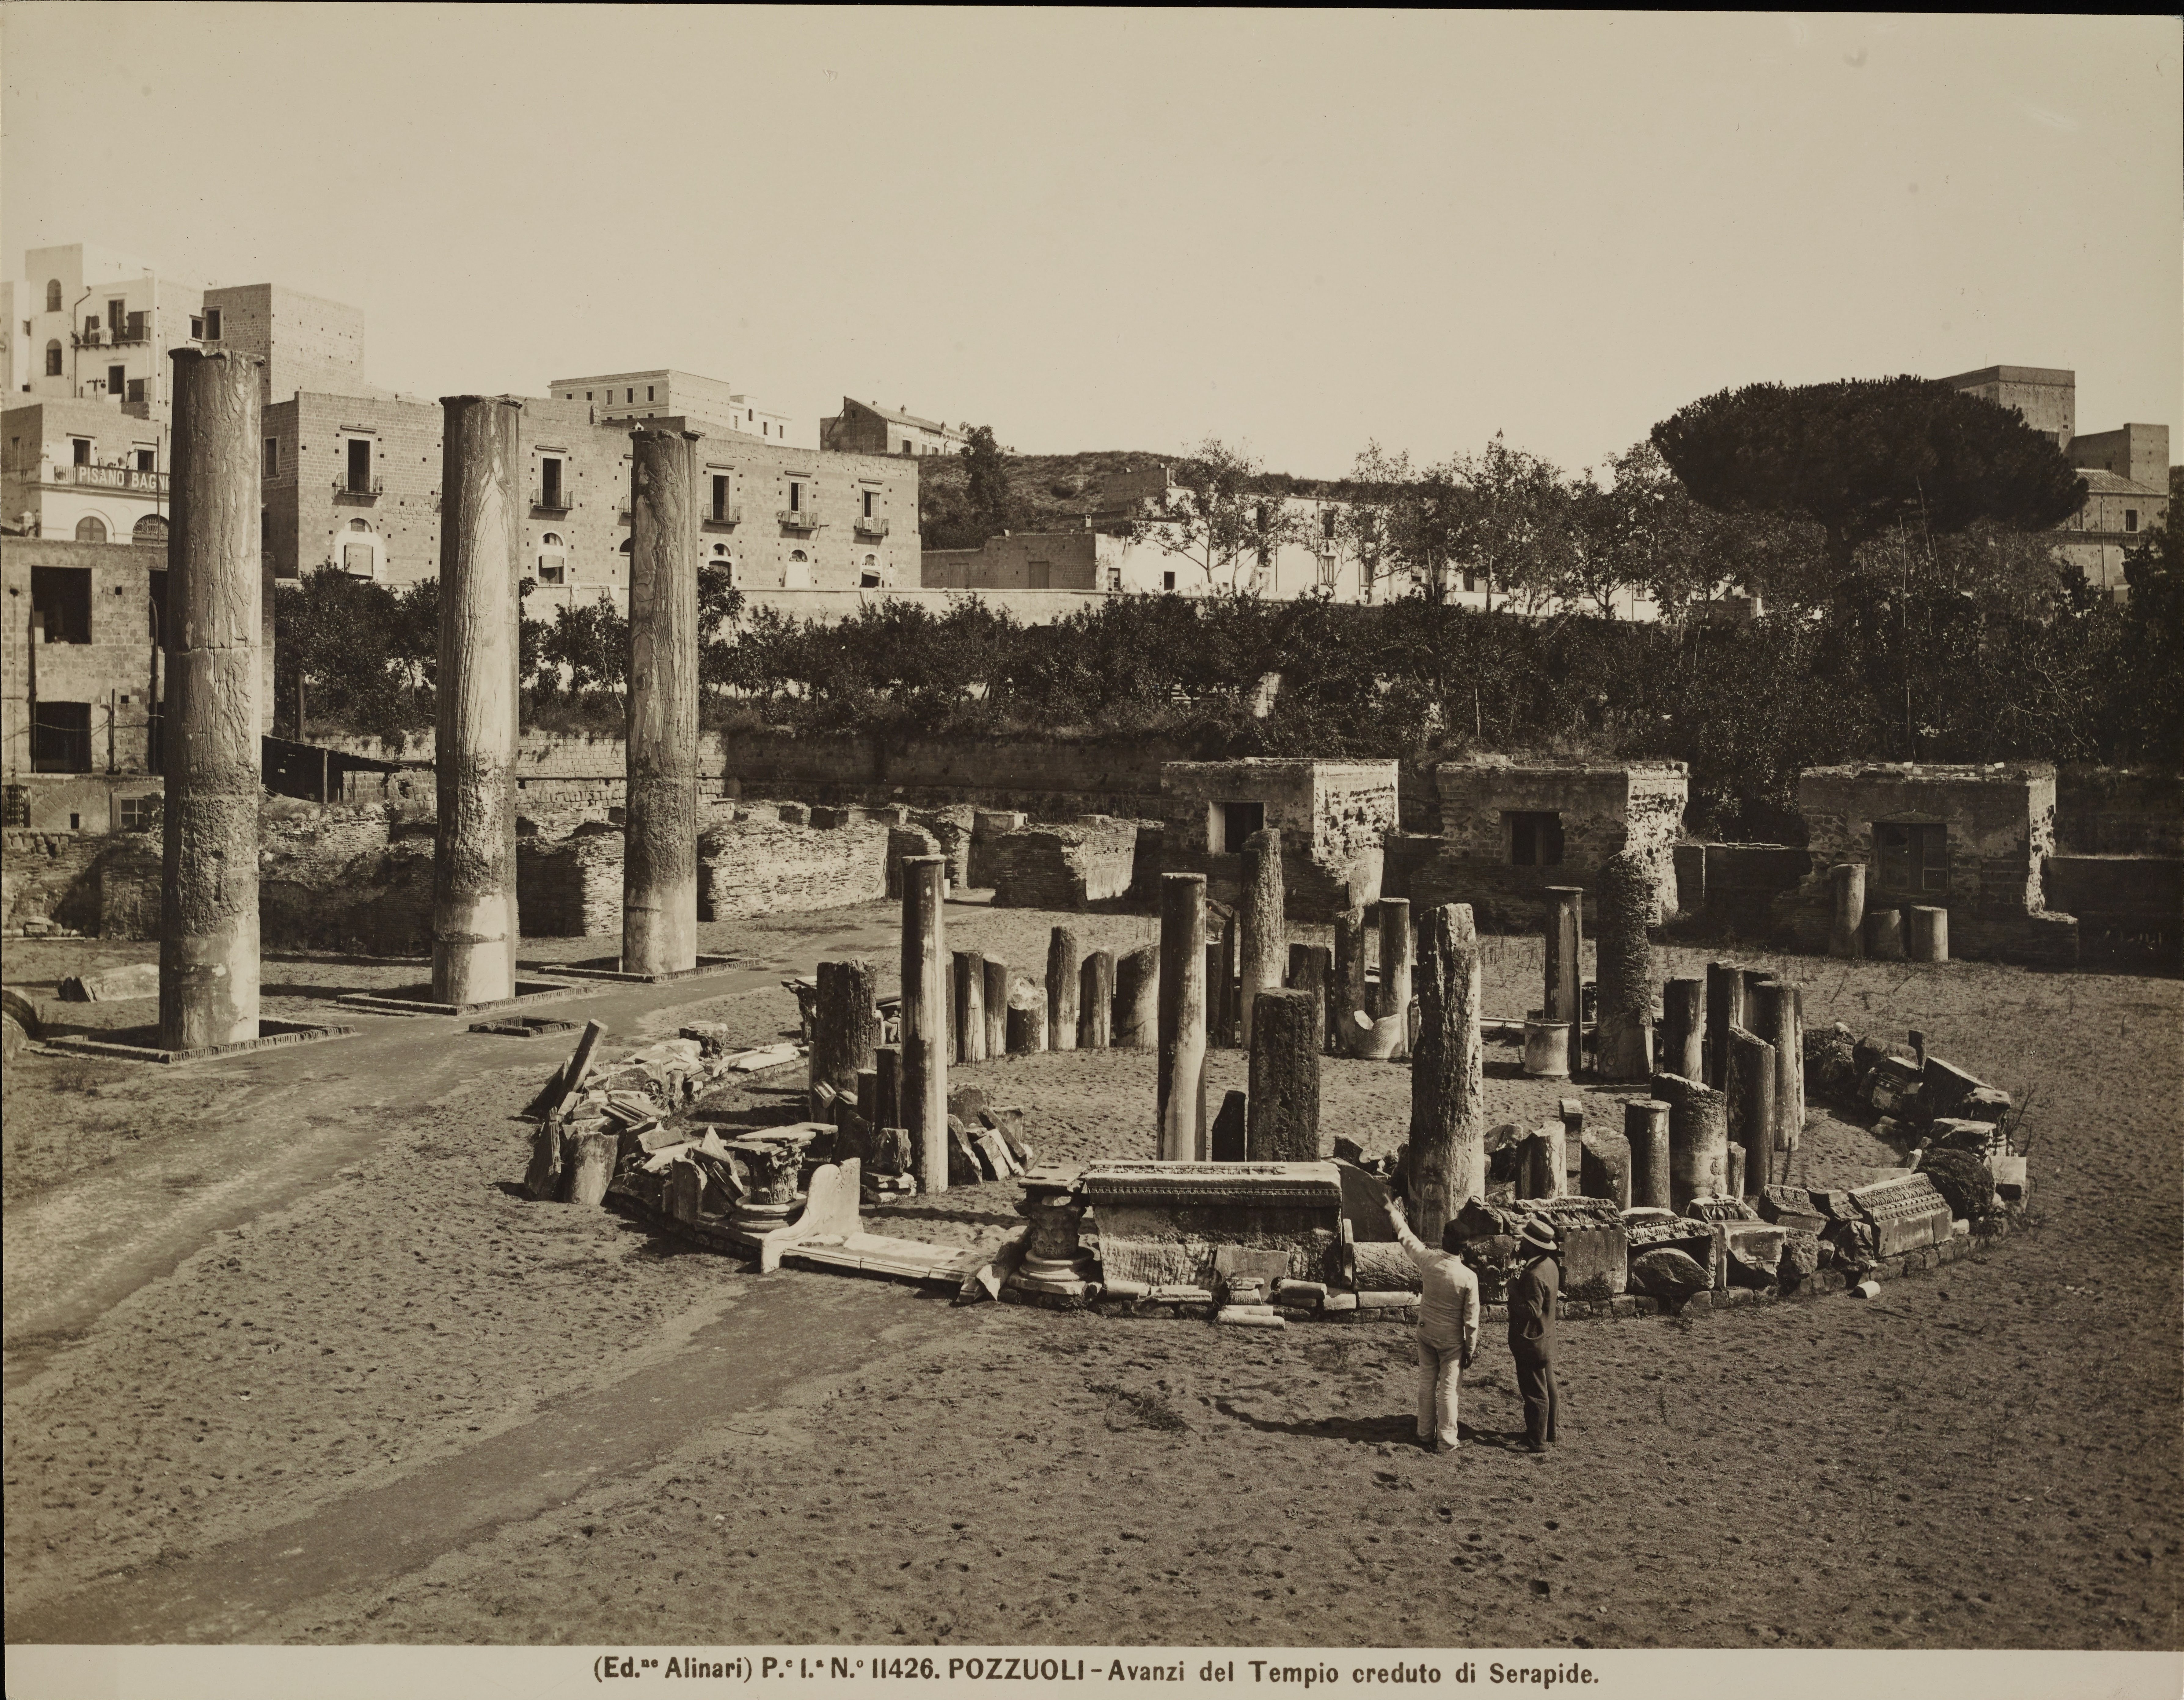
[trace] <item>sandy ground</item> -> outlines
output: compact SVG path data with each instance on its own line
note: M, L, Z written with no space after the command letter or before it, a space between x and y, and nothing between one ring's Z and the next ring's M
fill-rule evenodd
M560 1057L559 1040L488 1042L437 1029L324 1048L323 1061L174 1071L31 1056L7 1079L8 1638L346 1641L883 1641L1616 1646L2176 1647L2179 1569L2180 989L2176 981L1747 957L1805 981L1808 1016L1899 1038L1904 1027L2029 1103L2040 1230L1862 1303L1839 1296L1701 1318L1572 1324L1565 1349L1568 1437L1543 1461L1508 1446L1518 1417L1507 1353L1491 1340L1464 1390L1469 1444L1445 1459L1412 1446L1412 1349L1400 1325L1298 1325L1279 1333L949 1306L914 1289L791 1270L762 1279L599 1213L516 1198L527 1137L511 1115ZM114 1213L236 1184L269 1128L299 1151L339 1136L324 1169L64 1330L18 1330L81 1286L81 1249ZM1151 1153L1152 1056L1141 1053L1006 1059L957 1074L1028 1110L1040 1158ZM762 1044L795 1021L777 972L859 949L891 965L889 909L703 929L765 973L615 1022L630 1042L701 1017ZM1329 1063L1323 1125L1379 1151L1401 1137L1408 1079L1400 1066ZM1011 1229L1014 1190L992 1184L916 1202L894 1228L956 1240ZM951 906L950 943L1037 966L1054 916ZM298 1012L332 987L404 984L414 968L325 961L267 965ZM1537 941L1489 940L1487 1008L1518 1013L1536 995ZM63 941L8 950L11 984L147 953ZM1866 1133L1830 1122L1813 1132L1814 1172L1852 1177L1892 1157ZM1495 1073L1496 1115L1537 1118L1568 1089ZM1069 917L1085 949L1150 942L1145 917ZM780 1079L746 1095L751 1120L793 1110ZM1240 1056L1216 1052L1214 1088L1242 1085ZM1697 954L1661 950L1657 973L1691 972ZM539 1464L579 1441L590 1463Z

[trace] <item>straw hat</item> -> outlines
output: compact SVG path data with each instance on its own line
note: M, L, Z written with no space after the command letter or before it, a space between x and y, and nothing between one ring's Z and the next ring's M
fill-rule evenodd
M1559 1249L1554 1229L1544 1222L1535 1219L1526 1223L1518 1237L1520 1244L1535 1251L1552 1253Z

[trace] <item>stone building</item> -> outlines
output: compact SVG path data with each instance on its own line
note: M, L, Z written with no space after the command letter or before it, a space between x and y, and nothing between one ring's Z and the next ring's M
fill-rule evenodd
M203 341L208 330L201 286L161 276L148 265L92 245L70 244L28 250L22 280L0 282L0 319L7 327L4 363L0 363L0 391L12 401L28 395L42 400L102 402L164 423L170 412L168 351Z
M1286 909L1294 919L1326 921L1349 907L1378 901L1381 895L1384 844L1397 820L1397 763L1391 761L1337 762L1298 759L1254 758L1219 762L1170 762L1162 766L1162 871L1204 873L1211 896L1228 903L1240 899L1241 853L1251 833L1269 828L1281 832Z
M164 543L169 521L168 434L165 421L103 402L42 398L0 410L0 516L9 529L31 537L75 539L89 543Z
M549 397L565 403L584 402L594 423L682 418L691 428L713 437L736 432L777 443L786 443L789 422L787 416L758 406L755 401L726 382L669 369L551 379Z
M261 401L268 404L306 392L356 397L392 397L395 393L369 383L364 374L364 315L359 309L275 284L259 283L206 289L203 294L203 345L209 349L243 354L261 360Z
M969 445L969 432L946 424L844 397L840 413L821 421L821 447L838 452L917 457L928 454L960 452Z
M1810 872L1773 905L1778 923L1800 950L1816 952L1825 947L1833 908L1830 867L1847 861L1866 867L1867 911L1930 905L1947 909L1952 955L2059 964L2077 961L2077 926L2072 917L2048 911L2043 866L2055 849L2056 776L2053 764L2026 761L1981 766L1905 763L1805 769L1799 783L1798 806L1809 832Z
M6 620L0 634L0 749L4 749L5 823L41 833L105 833L143 826L154 817L164 788L159 774L164 665L158 635L166 585L164 545L80 542L66 538L8 537L0 540L0 598Z
M1642 853L1653 870L1659 919L1674 910L1678 900L1674 847L1680 836L1688 789L1687 768L1679 761L1527 763L1497 756L1440 765L1435 771L1440 831L1409 874L1410 895L1416 905L1470 901L1482 926L1519 931L1536 924L1548 886L1579 886L1587 889L1587 913L1601 867L1625 848Z

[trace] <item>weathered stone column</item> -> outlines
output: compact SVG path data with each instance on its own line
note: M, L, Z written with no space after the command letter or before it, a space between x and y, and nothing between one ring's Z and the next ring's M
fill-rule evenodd
M1634 1207L1671 1208L1671 1148L1669 1131L1670 1105L1657 1099L1642 1098L1625 1101L1625 1136L1630 1147L1632 1168L1630 1204Z
M624 918L621 966L625 973L663 974L692 969L696 963L698 764L697 433L638 429L632 432L632 554L630 559Z
M952 1057L957 1064L983 1062L988 1056L985 1003L985 960L978 951L952 952Z
M1664 982L1664 1013L1661 1062L1662 1070L1696 1079L1705 1079L1705 981L1696 978L1675 978Z
M1278 829L1263 829L1248 836L1242 851L1242 899L1240 907L1239 956L1240 1041L1247 1051L1251 1046L1257 994L1283 988L1286 961L1285 894L1281 856L1281 834Z
M159 1004L160 1044L168 1050L188 1051L259 1037L259 829L263 588L261 577L260 362L248 357L187 348L172 351L172 527L168 558L172 576L163 638L167 673Z
M1398 1058L1410 1055L1408 1021L1413 995L1413 937L1408 899L1382 899L1379 906L1380 956L1379 1006L1376 1013L1382 1019L1398 1018L1397 1042L1390 1055Z
M1252 1011L1246 1117L1246 1146L1249 1160L1255 1162L1315 1162L1323 1157L1319 1135L1319 1017L1316 1002L1307 993L1274 988L1256 993Z
M1583 1196L1607 1200L1618 1210L1629 1209L1633 1204L1633 1157L1631 1142L1626 1134L1592 1129L1580 1133L1580 1190Z
M519 581L526 510L521 501L520 401L468 395L443 399L443 513L439 579L435 742L437 808L432 985L433 1000L462 1006L515 996L516 826L514 771L519 740Z
M838 1096L856 1102L860 1073L872 1066L878 1026L872 962L862 958L820 961L816 968L817 993L807 1071L811 1118L833 1121L832 1112L822 1107L817 1089L824 1084Z
M921 1191L944 1191L948 1186L947 1071L946 1029L950 960L945 946L942 889L945 873L945 857L920 855L902 860L903 917L901 957L902 1114L911 1139Z
M1942 906L1914 906L1909 908L1909 923L1908 932L1908 955L1910 961L1920 962L1947 962L1949 959L1948 929L1948 911Z
M1339 1054L1354 1054L1358 1048L1355 1018L1361 1012L1370 1017L1367 996L1367 930L1364 908L1358 906L1346 910L1334 921L1332 951L1333 972L1329 996L1331 1049Z
M1439 1246L1441 1227L1470 1201L1485 1196L1486 1162L1481 1009L1481 961L1471 905L1451 904L1430 907L1421 919L1418 983L1421 1025L1411 1067L1411 1118L1405 1163L1414 1229L1430 1246Z
M1736 964L1714 960L1708 965L1705 985L1705 1083L1719 1088L1726 1074L1729 1031L1731 1028L1744 1025L1744 976Z
M1884 961L1900 961L1907 960L1901 911L1891 907L1869 910L1864 924L1864 945L1866 959Z
M1211 947L1217 951L1218 963L1209 969L1212 982L1208 1000L1212 1045L1223 1048L1238 1047L1241 1035L1240 980L1241 951L1240 923L1238 913L1233 908L1223 917L1218 940Z
M1860 955L1861 933L1865 917L1866 867L1860 863L1842 863L1830 867L1830 874L1833 894L1833 910L1827 954L1833 957L1854 960Z
M1775 1070L1773 1098L1772 1154L1761 1184L1791 1184L1793 1180L1805 1114L1802 1053L1802 989L1794 984L1770 982L1760 987L1747 1013L1750 1029L1773 1047Z
M1158 1042L1159 950L1148 945L1125 953L1117 964L1114 1012L1112 1024L1112 1042L1117 1048L1146 1048Z
M1597 1069L1601 1079L1610 1081L1643 1080L1652 1072L1652 960L1647 918L1655 897L1651 871L1641 856L1626 850L1607 859L1598 877L1597 978L1598 982Z
M984 1037L985 1055L989 1058L1006 1055L1006 1016L1010 989L1009 973L1006 963L987 957L983 963L983 1007L985 1024Z
M1311 994L1320 1013L1322 1051L1333 1051L1334 1035L1329 1019L1329 989L1331 979L1331 954L1328 947L1300 944L1290 946L1286 984L1290 988Z
M1547 911L1544 932L1545 956L1544 1019L1570 1023L1574 1035L1580 1016L1582 934L1582 888L1559 886L1546 888Z
M1112 952L1102 950L1086 955L1080 967L1077 1023L1077 1045L1078 1049L1106 1050L1112 1045L1112 1015L1115 984L1115 961Z
M876 1099L873 1118L874 1129L903 1128L901 1049L900 1045L875 1045L873 1062L876 1077Z
M1024 983L1011 990L1007 1008L1006 1052L1010 1055L1033 1055L1046 1050L1047 1019L1044 990Z
M1730 1060L1725 1088L1727 1138L1732 1146L1744 1151L1745 1192L1754 1195L1772 1181L1771 1154L1775 1140L1775 1056L1774 1046L1740 1027L1730 1034Z
M1723 1092L1673 1074L1656 1073L1652 1081L1652 1097L1669 1104L1670 1207L1681 1212L1693 1198L1723 1196L1727 1192L1727 1101Z
M1046 970L1045 998L1048 1024L1047 1048L1056 1051L1076 1049L1078 1019L1080 956L1077 936L1067 928L1055 927L1051 932Z
M1208 1148L1206 1110L1206 879L1196 873L1164 873L1162 878L1161 956L1158 980L1158 1067L1157 1071L1158 1157L1163 1161L1206 1161Z

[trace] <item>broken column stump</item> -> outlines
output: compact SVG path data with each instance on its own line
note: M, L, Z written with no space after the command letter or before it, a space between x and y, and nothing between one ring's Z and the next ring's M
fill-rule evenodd
M167 558L173 575L161 633L165 669L164 857L160 936L159 1034L163 1048L186 1051L259 1037L259 831L262 645L260 362L244 354L172 349L173 521Z
M988 1055L985 1004L986 963L981 952L972 950L952 952L951 993L953 1000L951 1029L953 1061L961 1065L984 1062Z
M902 860L901 1030L903 1116L915 1149L920 1190L930 1194L948 1187L947 1069L946 1035L951 961L945 947L943 894L946 858L938 856L908 856Z
M1161 956L1158 980L1157 1151L1161 1161L1177 1162L1202 1160L1206 1151L1206 1088L1207 961L1204 875L1165 872L1162 877Z
M1547 910L1544 930L1545 973L1542 1012L1546 1021L1569 1023L1574 1032L1580 1018L1582 931L1582 888L1557 885L1546 889Z
M1217 1162L1242 1162L1248 1158L1248 1100L1245 1091L1230 1091L1225 1094L1220 1108L1213 1118L1210 1136L1210 1160Z
M1744 1152L1742 1175L1748 1178L1741 1188L1732 1175L1725 1196L1752 1195L1780 1178L1770 1173L1771 1153L1775 1142L1775 1053L1773 1046L1743 1028L1736 1028L1730 1034L1730 1058L1724 1089L1727 1137L1730 1151Z
M1664 982L1664 1012L1661 1048L1662 1070L1691 1079L1706 1079L1705 981L1696 978L1676 978Z
M1596 1069L1601 1079L1610 1081L1644 1080L1652 1071L1652 959L1647 920L1655 899L1652 871L1641 856L1626 850L1609 858L1597 876L1599 933L1596 943L1598 1000Z
M1635 1202L1632 1144L1626 1134L1590 1129L1580 1134L1580 1190L1583 1196L1607 1200L1619 1211L1630 1209Z
M1262 829L1247 837L1242 852L1242 892L1239 925L1239 983L1240 1042L1249 1051L1256 1014L1256 999L1261 991L1283 989L1286 965L1285 897L1281 856L1281 834L1278 829Z
M872 1118L873 1126L880 1129L903 1126L901 1090L901 1053L900 1045L877 1045L874 1051L874 1069L876 1079L876 1099Z
M1313 1162L1320 1160L1318 1011L1313 999L1305 992L1274 988L1258 992L1252 1008L1247 1109L1247 1152L1252 1162Z
M1901 912L1893 907L1872 910L1864 918L1863 943L1867 960L1884 961L1899 961L1906 960Z
M1625 1136L1630 1147L1631 1165L1630 1205L1634 1207L1669 1208L1672 1194L1669 1123L1670 1105L1657 1099L1641 1098L1625 1101Z
M1356 1017L1362 1012L1367 1015L1369 1031L1371 1012L1367 1003L1367 929L1364 907L1353 906L1335 918L1331 950L1332 976L1329 993L1329 1025L1330 1050L1337 1054L1356 1054L1357 1040Z
M1794 1184L1805 1116L1802 987L1777 980L1760 986L1747 1014L1749 1028L1774 1048L1775 1071L1772 1149L1763 1184Z
M562 1140L562 1183L568 1202L594 1207L602 1203L613 1175L619 1149L619 1135L612 1131L588 1130L566 1133Z
M1126 952L1117 962L1113 1012L1111 1028L1112 1041L1116 1048L1150 1048L1158 1042L1159 950L1150 945Z
M984 1051L988 1057L997 1057L1006 1054L1006 1012L1011 980L1006 963L989 958L983 961L983 989L981 1000L984 1023Z
M860 1072L871 1066L878 1030L872 962L863 959L820 961L816 970L817 995L807 1067L811 1119L833 1120L831 1113L822 1106L819 1089L823 1084L835 1097L856 1101Z
M1077 1048L1103 1051L1111 1047L1112 1009L1115 989L1115 960L1112 951L1095 950L1084 957L1080 967L1077 1017Z
M1076 936L1070 929L1057 926L1051 930L1045 977L1046 1049L1058 1051L1075 1050L1077 1042L1081 953Z
M1290 946L1286 984L1289 989L1304 991L1312 996L1319 1015L1322 1050L1332 1050L1333 1033L1329 1023L1329 992L1332 971L1329 947L1299 944Z
M1833 904L1827 954L1832 957L1855 961L1860 955L1862 929L1865 920L1867 869L1862 863L1843 863L1832 866L1830 870Z
M1651 1084L1651 1097L1669 1105L1669 1207L1681 1212L1693 1199L1727 1196L1728 1103L1723 1092L1679 1076L1657 1073Z
M1919 962L1937 963L1949 961L1948 910L1935 906L1914 906L1909 908L1907 946L1908 960Z
M1378 1006L1374 1012L1378 1022L1395 1021L1395 1045L1383 1054L1397 1059L1410 1055L1409 1017L1413 995L1414 938L1409 900L1384 898L1379 904L1379 977Z
M1486 1165L1481 1005L1481 962L1472 907L1466 903L1430 907L1421 919L1417 984L1420 1028L1411 1067L1411 1116L1404 1163L1415 1231L1430 1246L1439 1244L1441 1228L1469 1202L1485 1196Z
M1730 1028L1744 1024L1744 978L1741 970L1733 963L1717 960L1708 964L1705 984L1705 1084L1719 1088L1725 1077Z

